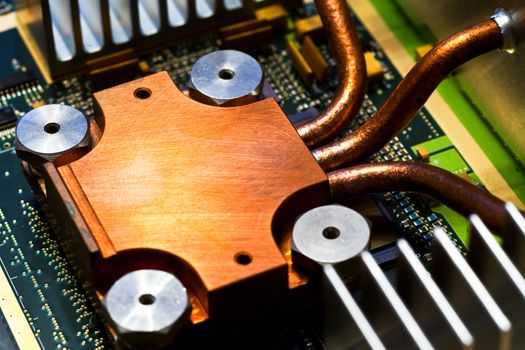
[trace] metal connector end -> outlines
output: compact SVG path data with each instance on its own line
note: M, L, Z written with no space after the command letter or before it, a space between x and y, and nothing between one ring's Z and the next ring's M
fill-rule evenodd
M521 7L519 8L508 11L502 8L497 8L491 18L499 27L501 31L503 39L503 44L501 49L506 51L512 54L516 52L517 45L520 43L525 35L525 7Z

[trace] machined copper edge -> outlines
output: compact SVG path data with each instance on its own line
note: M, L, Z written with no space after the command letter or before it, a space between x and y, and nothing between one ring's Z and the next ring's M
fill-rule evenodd
M316 7L324 25L333 54L337 64L339 83L337 91L331 103L327 109L314 119L298 127L297 131L308 147L315 147L339 135L356 116L364 99L366 84L366 65L356 28L351 17L347 3L343 0L326 1L322 0L316 0Z
M242 106L223 108L198 103L180 93L166 71L95 93L94 101L99 143L83 157L67 165L44 164L42 171L47 195L45 201L56 230L68 255L77 257L81 282L91 284L98 294L104 295L113 282L128 272L141 269L154 269L172 272L184 284L193 300L192 323L235 318L280 307L289 291L304 282L294 276L280 248L285 234L299 214L329 201L328 179L275 101L268 99ZM137 96L140 91L149 91L145 98Z
M405 128L444 78L455 69L464 63L478 56L501 47L502 43L502 35L499 27L494 21L490 20L464 30L444 40L418 62L398 85L389 98L370 120L349 135L313 151L314 156L325 170L333 170L345 165L355 164L365 160L383 147L394 137Z
M398 191L417 192L429 195L446 205L464 215L477 214L493 229L498 233L505 232L507 227L508 215L504 207L504 202L488 192L445 170L427 164L408 162L383 162L385 163L364 164L328 173L330 188L334 199L345 199L383 192Z

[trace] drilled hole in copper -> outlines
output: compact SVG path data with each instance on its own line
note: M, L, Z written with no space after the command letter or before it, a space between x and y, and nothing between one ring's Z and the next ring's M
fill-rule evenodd
M141 99L145 99L149 98L152 94L152 92L151 90L147 88L142 87L135 90L134 95L135 97Z
M252 254L250 254L246 252L240 252L235 255L235 260L238 264L243 265L247 265L251 263L253 259L251 255Z

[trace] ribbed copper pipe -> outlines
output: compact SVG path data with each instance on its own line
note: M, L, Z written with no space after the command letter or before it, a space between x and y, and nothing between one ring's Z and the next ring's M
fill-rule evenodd
M502 34L496 23L491 20L467 29L443 41L419 61L399 84L389 98L371 119L354 132L341 139L314 150L313 154L324 169L329 170L335 169L345 165L354 164L365 160L383 147L394 137L405 128L444 78L456 68L469 60L487 52L500 48L502 44Z
M364 164L328 173L330 188L334 199L347 199L375 193L397 191L417 192L429 195L462 214L466 216L475 213L479 215L491 228L503 233L507 227L508 215L504 207L504 202L491 194L461 178L447 171L428 164L408 162L383 162L385 163Z
M317 11L321 18L337 65L338 79L338 88L330 104L326 110L314 119L297 127L297 131L307 146L313 148L341 134L358 113L364 98L366 86L366 68L363 54L357 31L350 14L348 6L345 0L315 0Z

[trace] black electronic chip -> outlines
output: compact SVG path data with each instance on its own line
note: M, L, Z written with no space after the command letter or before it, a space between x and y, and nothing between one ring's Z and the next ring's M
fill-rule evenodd
M12 107L4 107L0 109L0 127L1 127L15 123L17 121L17 117Z
M27 84L37 80L37 77L32 70L27 70L23 72L18 72L14 74L8 76L0 80L0 90L13 89L25 84Z

